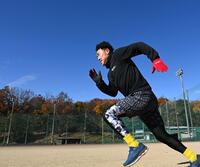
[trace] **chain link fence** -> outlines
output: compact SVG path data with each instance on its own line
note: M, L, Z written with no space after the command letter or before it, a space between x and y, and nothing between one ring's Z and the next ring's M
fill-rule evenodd
M38 115L19 113L11 113L7 116L3 115L0 115L0 141L1 145L12 144L54 144L77 143L87 143L85 144L93 143L97 144L106 143L121 143L123 142L119 136L104 122L100 114L96 114L95 112L86 111L84 112L70 112L65 114L61 114L58 112L54 112L50 114L44 114ZM195 112L192 110L193 106L192 102L187 101L189 128L187 125L185 114L184 102L182 99L176 100L171 101L166 101L166 103L160 106L159 110L162 117L165 123L166 129L170 134L177 133L179 138L183 141L188 140L200 140L200 111ZM123 118L123 122L124 121L129 131L139 140L145 142L156 142L156 140L152 134L144 124L136 117L133 118ZM189 134L188 131L188 127L189 129Z

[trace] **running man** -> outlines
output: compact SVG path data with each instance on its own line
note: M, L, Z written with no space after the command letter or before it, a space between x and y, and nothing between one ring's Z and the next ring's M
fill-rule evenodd
M129 151L127 160L122 164L126 167L134 164L146 153L148 149L143 143L139 143L130 133L120 118L123 117L129 117L138 116L146 125L149 129L155 136L157 140L166 144L173 149L179 152L189 159L190 163L190 167L200 167L200 156L185 146L175 137L167 133L164 126L164 123L159 113L158 108L158 103L157 99L152 90L150 86L141 73L135 64L131 59L132 57L143 54L147 56L151 60L152 64L152 74L155 71L162 72L166 72L168 68L165 64L160 58L158 52L150 46L142 42L134 43L124 47L119 48L114 50L111 44L104 41L96 45L96 51L97 57L101 64L106 67L109 71L108 76L109 83L107 84L103 81L101 73L97 73L95 69L91 69L89 72L89 75L96 84L97 87L104 93L111 96L115 97L119 91L126 97L121 100L119 100L116 104L112 106L105 112L103 116L105 121L122 137L129 147Z

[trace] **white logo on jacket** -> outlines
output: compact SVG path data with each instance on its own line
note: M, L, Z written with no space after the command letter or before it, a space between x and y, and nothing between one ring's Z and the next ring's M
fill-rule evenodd
M111 71L114 71L116 67L116 65L112 67Z

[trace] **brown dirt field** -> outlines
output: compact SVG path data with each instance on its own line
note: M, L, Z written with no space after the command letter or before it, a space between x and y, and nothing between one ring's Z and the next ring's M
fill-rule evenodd
M40 146L16 146L0 147L0 167L122 167L122 165L127 156L128 147L124 144L109 144L107 145L74 145ZM184 156L177 152L171 149L165 145L160 143L154 144L145 144L150 148L146 155L139 160L133 167L177 167L188 166L186 165L178 165L176 164L183 161L187 161ZM200 142L186 142L185 145L197 152L200 152Z

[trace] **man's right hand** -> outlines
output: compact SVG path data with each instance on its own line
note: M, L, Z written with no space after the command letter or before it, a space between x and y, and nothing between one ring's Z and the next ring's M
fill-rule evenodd
M89 75L92 79L93 81L97 83L101 81L102 80L102 76L100 70L98 74L97 73L95 69L94 68L89 71Z

